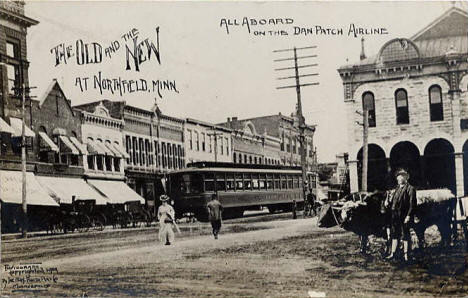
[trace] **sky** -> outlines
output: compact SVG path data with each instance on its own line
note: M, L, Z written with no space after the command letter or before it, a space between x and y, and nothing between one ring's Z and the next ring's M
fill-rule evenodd
M314 140L320 162L334 161L336 154L347 151L346 118L342 82L337 70L340 66L358 62L361 49L361 36L364 40L366 56L375 55L383 44L393 38L409 38L453 6L451 2L404 1L366 2L349 1L305 2L224 2L100 1L26 1L26 15L41 22L28 30L28 59L30 63L30 86L36 86L35 94L40 100L55 77L60 84L65 94L75 105L103 99L125 101L131 105L148 109L156 102L164 114L182 118L192 118L214 123L225 122L228 117L248 118L281 113L288 115L294 112L297 100L295 88L281 89L276 87L294 85L294 79L277 80L278 77L294 76L294 70L274 70L295 66L291 60L277 62L273 60L293 57L293 51L273 52L276 50L309 47L317 48L298 50L298 56L317 56L298 60L300 65L318 65L299 69L301 74L319 74L301 78L301 83L319 83L301 88L302 108L307 123L317 125ZM99 91L107 83L102 79L136 81L130 84L120 83L127 92L120 94L119 89ZM380 33L356 36L348 31L352 26L372 29ZM136 71L133 56L140 57L139 71ZM62 57L57 66L56 53L64 53L66 60ZM311 29L307 35L300 33L298 28ZM167 88L158 92L158 86Z

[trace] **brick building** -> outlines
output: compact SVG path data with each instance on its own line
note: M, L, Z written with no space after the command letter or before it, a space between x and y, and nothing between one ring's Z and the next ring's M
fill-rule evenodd
M293 166L299 166L301 162L300 153L298 120L295 114L290 117L280 114L240 120L236 117L228 118L228 122L220 124L233 130L233 151L234 149L233 161L239 163L274 164ZM305 134L306 136L306 150L307 162L309 170L313 170L316 164L316 158L313 143L313 135L315 131L315 126L307 125Z
M23 86L29 88L27 52L26 36L28 27L38 24L38 22L24 15L24 1L0 1L0 7L0 186L0 191L2 226L2 231L17 232L23 225L23 213L21 208L22 198L22 185L23 177L21 171L22 126L23 118L21 106L22 100L19 88ZM33 105L29 96L29 92L25 92L25 141L24 145L26 149L26 198L28 214L37 215L41 211L47 210L58 205L40 185L34 174L35 162L35 134L32 129L32 113ZM34 226L38 217L29 216L29 225Z
M338 71L343 81L349 143L349 164L351 191L357 191L360 187L362 155L362 127L355 123L362 120L356 111L362 111L364 106L369 110L369 155L368 190L384 189L394 183L392 173L399 168L406 168L411 176L410 181L419 188L430 188L447 187L459 196L467 193L468 179L468 125L468 78L467 74L468 62L468 14L453 6L437 19L410 38L398 38L390 40L384 44L376 55L366 57L363 46L360 63L340 67Z
M118 127L118 133L113 136L111 143L117 145L117 141L124 148L120 154L126 158L121 160L126 162L119 168L118 174L115 170L107 173L114 173L126 178L126 183L136 192L145 199L148 205L154 206L155 200L161 194L165 192L162 179L168 171L185 167L184 140L184 120L165 115L156 107L152 110L147 110L128 105L124 101L118 102L103 100L86 104L75 106L75 108L83 110L86 117L90 117L90 113L94 113L93 117L97 117L96 113L101 113L107 120L98 120L99 125L106 125L114 129Z

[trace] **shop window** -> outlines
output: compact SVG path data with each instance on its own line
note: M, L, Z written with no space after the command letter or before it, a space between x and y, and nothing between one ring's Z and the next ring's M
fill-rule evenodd
M371 92L365 92L362 97L363 110L368 110L369 114L368 119L369 127L376 127L376 122L375 105L374 94Z
M398 89L395 93L396 116L397 120L397 124L409 124L409 116L408 103L407 94L406 90L402 89Z
M429 89L430 112L430 120L433 121L442 121L444 120L443 113L443 109L442 94L441 87L437 85L432 85Z

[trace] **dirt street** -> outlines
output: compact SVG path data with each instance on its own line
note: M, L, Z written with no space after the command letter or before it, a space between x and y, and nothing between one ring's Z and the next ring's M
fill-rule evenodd
M7 256L3 264L14 265L22 263L40 263L41 268L57 268L56 279L47 289L33 292L13 292L12 284L6 285L3 294L30 295L93 296L224 297L309 297L322 292L328 297L423 296L464 296L468 291L467 255L461 242L447 250L439 251L430 237L426 256L420 262L407 266L382 261L379 253L380 245L373 245L370 256L359 255L357 236L337 228L327 229L316 228L315 219L288 220L265 222L227 224L218 241L209 236L209 226L203 225L195 231L183 232L173 246L164 246L156 242L156 234L144 230L137 233L79 239L70 239L21 242L13 241L5 244L4 251L10 248L18 252L28 251L35 245L36 256L31 258ZM48 243L52 253L47 253Z

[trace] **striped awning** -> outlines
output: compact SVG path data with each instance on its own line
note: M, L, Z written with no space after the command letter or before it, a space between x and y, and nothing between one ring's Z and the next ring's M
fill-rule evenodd
M98 155L105 155L106 152L105 151L101 146L98 146L97 142L93 140L89 139L87 141L87 149L89 153L89 154Z
M129 154L118 144L115 143L113 144L115 148L123 157L127 159L130 158Z
M11 126L14 130L15 131L12 135L16 137L21 137L22 135L22 125L23 121L22 120L18 118L10 117L10 120ZM35 133L26 125L25 126L25 136L28 137L35 137Z
M80 152L81 154L85 155L89 154L88 153L86 146L80 142L77 138L72 136L73 137L69 137L70 140L73 144Z
M80 153L78 150L72 143L68 137L61 135L59 137L62 145L63 143L63 146L61 146L63 152L67 152L75 155L79 155Z
M64 204L71 204L73 197L77 200L95 200L97 205L105 205L110 201L88 184L83 179L79 178L57 177L41 176L36 176L37 179L42 186L49 192L50 196L54 198L58 202Z
M95 179L88 179L88 183L92 185L109 199L112 204L122 204L126 202L136 201L140 201L141 205L145 203L145 199L142 197L122 181L101 180Z
M113 144L109 142L106 142L105 145L107 148L108 149L112 152L113 156L117 157L122 158L122 156L119 151L115 148Z
M8 133L13 134L15 133L15 130L9 125L1 118L0 119L0 132Z
M41 148L39 149L42 151L50 151L59 152L59 148L57 146L48 136L45 132L40 132L37 134L39 134L41 142L40 145Z
M1 190L0 200L5 203L22 204L22 171L14 171L0 170L0 178ZM33 173L27 171L26 176L26 199L27 205L54 206L59 206L58 204L39 183Z
M111 156L114 157L114 153L102 142L98 141L95 141L96 145L101 148L104 153L105 151L105 155L107 156Z

